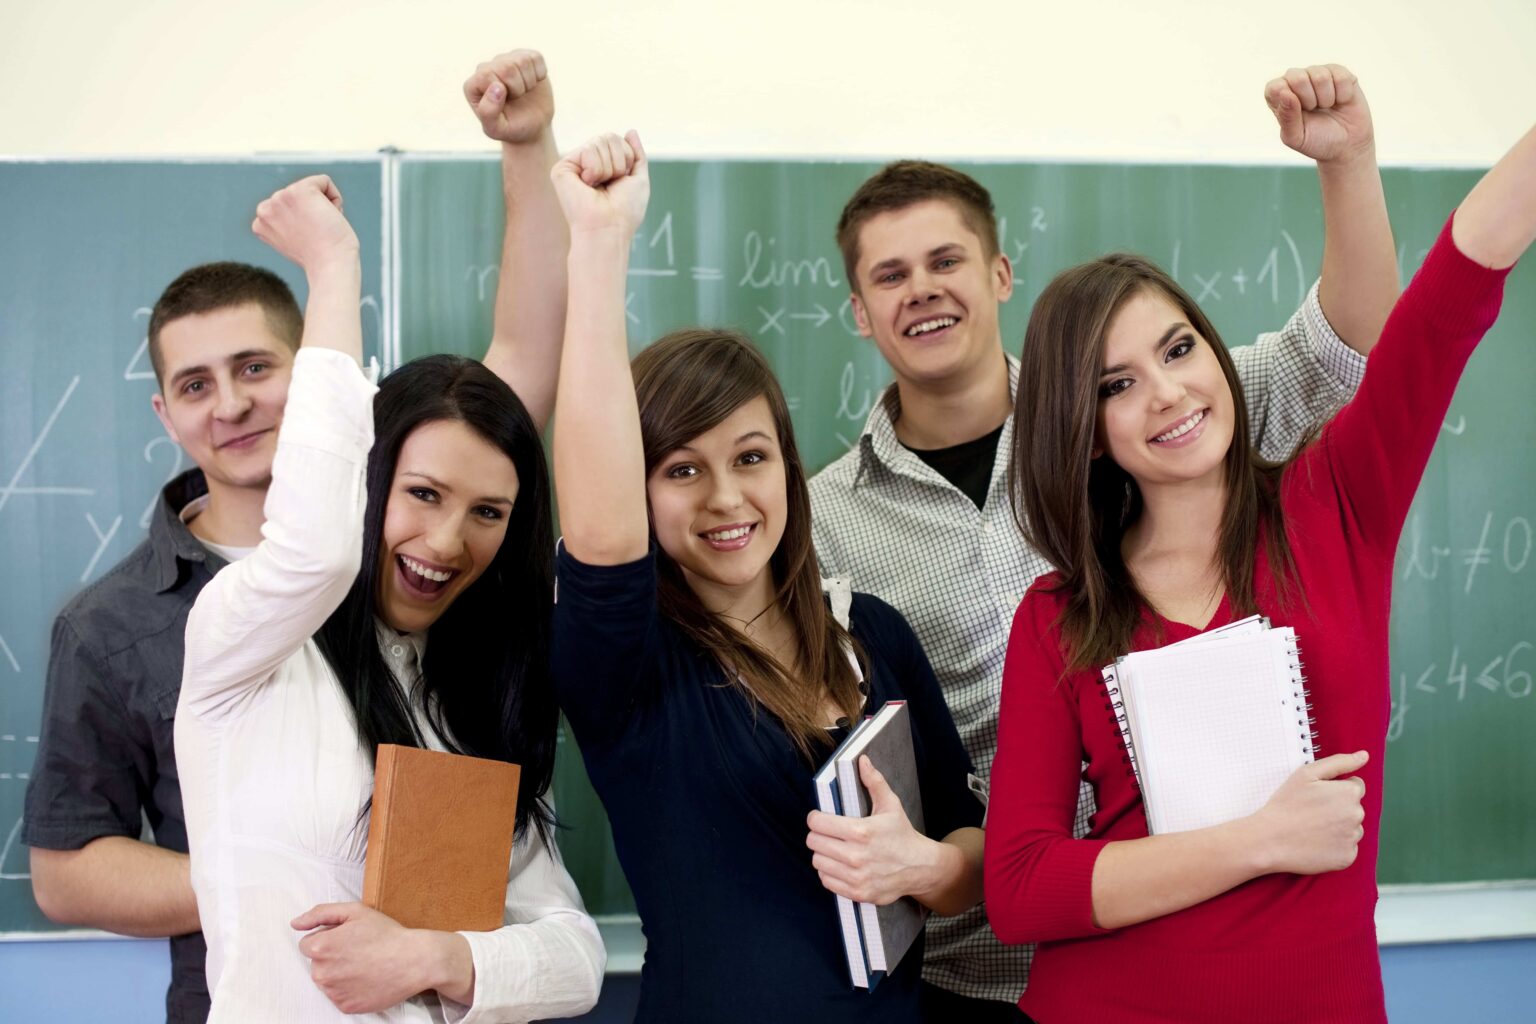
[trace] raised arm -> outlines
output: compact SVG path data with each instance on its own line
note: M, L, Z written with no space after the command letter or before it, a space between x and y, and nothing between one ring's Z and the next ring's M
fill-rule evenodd
M266 500L262 542L251 555L226 567L202 590L188 618L183 679L178 712L206 718L226 713L241 694L257 687L319 628L347 593L360 563L367 455L373 439L371 397L375 389L357 369L362 350L359 308L361 275L357 239L341 212L341 196L329 178L320 174L294 183L260 204L252 231L305 270L310 285L306 316Z
M638 135L631 131L624 140L613 134L596 138L557 163L551 176L570 229L569 292L564 352L560 367L554 446L555 481L566 548L575 559L590 565L617 565L639 559L649 548L644 460L636 395L628 358L624 304L630 244L645 212L649 194L648 168Z
M1536 127L1532 127L1478 183L1456 211L1451 235L1459 251L1473 261L1491 269L1503 269L1515 264L1536 238Z
M521 48L482 62L464 84L464 95L487 137L500 142L505 221L491 340L483 362L515 391L541 429L547 424L554 402L566 308L566 266L562 257L570 243L566 225L549 176L558 156L552 130L554 98L544 58L536 51Z
M1282 143L1317 162L1324 217L1324 250L1319 299L1324 313L1335 331L1352 348L1365 355L1375 344L1400 291L1396 254L1375 154L1373 125L1368 104L1355 76L1339 64L1294 68L1266 84L1265 99L1279 124Z

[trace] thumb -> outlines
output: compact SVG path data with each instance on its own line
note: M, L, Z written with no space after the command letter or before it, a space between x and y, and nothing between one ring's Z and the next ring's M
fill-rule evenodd
M290 925L294 930L305 931L321 927L334 927L345 923L354 916L360 904L354 903L331 903L317 905L291 921Z
M900 799L891 788L884 776L873 764L868 755L860 755L859 766L861 778L870 795L871 801L871 815L892 812L899 812L906 815Z
M1311 774L1314 779L1324 780L1336 778L1357 771L1366 764L1370 755L1364 750L1351 753L1335 754L1314 763L1311 767Z
M1268 83L1265 90L1265 99L1279 126L1282 143L1295 149L1303 140L1302 114L1300 102L1284 78L1277 78Z

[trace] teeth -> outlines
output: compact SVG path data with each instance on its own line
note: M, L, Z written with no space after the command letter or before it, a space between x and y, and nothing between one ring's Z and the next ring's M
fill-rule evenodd
M751 530L751 526L733 528L726 530L705 533L704 537L708 540L717 542L738 539L746 536Z
M1181 436L1189 431L1202 422L1205 414L1203 409L1190 417L1176 428L1164 434L1158 436L1153 439L1158 442L1171 440Z
M953 317L940 317L913 325L905 332L907 336L916 336L947 327L952 326L959 321Z
M406 556L401 556L402 560L409 569L429 580L436 582L446 582L455 574L450 571L446 572L434 570Z

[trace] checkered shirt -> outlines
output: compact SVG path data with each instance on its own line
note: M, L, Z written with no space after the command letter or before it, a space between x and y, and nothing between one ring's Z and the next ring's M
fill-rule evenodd
M857 445L810 481L815 546L825 575L851 576L854 590L876 594L905 614L930 658L964 744L981 779L988 779L996 748L998 713L1005 652L1014 613L1030 583L1052 567L1024 541L1012 520L1005 483L1014 427L1012 415L1003 425L985 503L982 509L899 442L894 429L900 403L893 385L871 411ZM1316 284L1281 332L1261 335L1256 344L1232 351L1244 388L1254 435L1267 458L1286 458L1299 441L1350 398L1364 373L1365 359L1342 342L1323 317ZM970 997L1016 1002L1026 985L1034 946L1003 946L988 928L983 905L957 917L929 919L924 978L946 990ZM1074 833L1085 835L1093 809L1092 791L1085 785ZM1010 393L1017 388L1019 362L1009 355Z

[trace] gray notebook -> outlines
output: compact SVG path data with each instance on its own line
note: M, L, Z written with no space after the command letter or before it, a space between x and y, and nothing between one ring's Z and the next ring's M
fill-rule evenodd
M834 757L843 815L859 817L869 814L870 798L858 775L858 756L867 754L901 801L911 824L919 833L924 832L924 819L908 708L905 701L888 701ZM857 903L869 971L890 973L921 932L929 910L911 897L905 897L885 906Z

